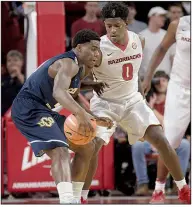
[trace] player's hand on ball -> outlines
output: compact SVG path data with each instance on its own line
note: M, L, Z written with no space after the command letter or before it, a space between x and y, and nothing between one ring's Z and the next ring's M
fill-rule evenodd
M107 117L95 117L97 125L104 127L107 127L108 129L112 128L113 124L113 121Z
M95 119L93 118L95 117L93 117L89 114L85 112L81 112L76 115L76 119L78 120L79 126L78 131L83 134L85 134L85 136L92 137L93 137L93 136L95 132L95 131L91 124L91 118Z
M94 82L92 85L93 90L97 93L98 96L102 95L103 91L104 93L104 88L107 88L105 87L109 88L109 85L107 83L101 82Z

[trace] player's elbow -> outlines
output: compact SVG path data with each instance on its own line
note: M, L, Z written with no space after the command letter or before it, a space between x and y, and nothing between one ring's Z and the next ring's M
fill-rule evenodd
M165 46L161 44L160 44L157 49L159 53L165 54L167 52L168 48Z

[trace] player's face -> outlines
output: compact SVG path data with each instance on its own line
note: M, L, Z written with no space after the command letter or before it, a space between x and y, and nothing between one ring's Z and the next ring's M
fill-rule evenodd
M107 35L108 35L112 42L119 43L124 37L125 33L127 29L127 25L125 21L120 18L109 18L104 21L107 33Z
M96 63L97 59L98 60L100 53L99 55L100 46L100 42L96 40L93 40L88 43L82 44L80 47L80 57L82 61L82 63L88 67L89 68L93 68Z
M169 15L170 21L173 21L178 19L183 16L183 12L181 7L173 6L171 7L170 7L169 11Z
M159 78L160 82L159 84L155 85L156 90L160 93L166 93L168 84L168 79L164 77L161 77Z

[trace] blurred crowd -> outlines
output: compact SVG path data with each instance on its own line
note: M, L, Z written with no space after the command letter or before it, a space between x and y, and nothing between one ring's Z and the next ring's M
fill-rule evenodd
M115 160L115 181L116 189L127 195L149 195L154 188L154 184L156 177L156 171L157 151L147 142L138 142L131 146L127 140L127 134L118 126L113 136L114 140ZM134 2L125 2L128 6L129 13L128 20L128 30L135 32L144 37L146 41L143 55L143 59L140 70L140 77L142 81L146 72L149 62L155 50L162 40L171 21L178 19L184 15L190 14L190 5L184 2L170 3L167 9L159 6L153 7L146 14L148 21L143 22L136 19L137 12L137 8ZM7 44L2 51L1 75L2 105L1 116L4 116L7 111L11 106L13 100L21 88L25 80L25 50L15 44L11 45ZM159 65L152 81L152 87L146 97L148 103L161 123L163 123L164 109L167 87L170 78L170 74L175 53L175 44L170 48L161 64ZM106 2L86 2L84 5L85 14L80 18L74 20L67 29L67 49L71 49L71 41L77 31L87 28L96 32L101 36L105 34L105 28L100 16L100 11ZM182 140L181 144L176 151L180 161L183 171L188 181L189 175L190 151L190 138L191 134L189 126ZM15 4L11 2L4 8L9 11L9 18L3 20L7 30L12 30L8 27L14 23L21 25L21 17L22 11L21 4ZM173 183L169 175L167 187L169 194L176 194L176 187ZM22 26L18 32L19 39L15 38L15 42L24 41ZM84 91L83 95L89 102L93 94L92 91Z

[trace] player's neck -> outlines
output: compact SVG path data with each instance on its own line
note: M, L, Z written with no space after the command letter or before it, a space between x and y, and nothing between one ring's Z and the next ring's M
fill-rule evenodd
M156 33L160 31L160 27L156 26L158 25L153 24L150 22L148 26L148 28L152 33Z
M78 66L81 67L83 67L83 64L79 58L79 56L77 50L75 48L71 50L75 53L75 54L77 58L78 62Z
M112 42L116 45L124 45L122 46L127 45L128 41L128 35L127 31L126 31L123 37L123 39L122 37L119 41L115 42L112 41L108 35L108 37L111 41Z
M97 17L94 15L92 15L86 14L83 18L84 21L92 23L93 22L97 21Z

